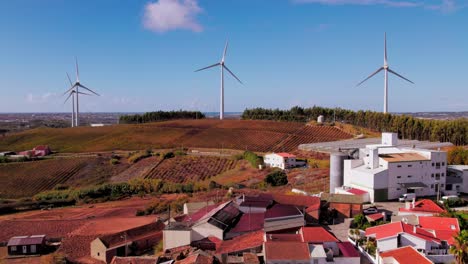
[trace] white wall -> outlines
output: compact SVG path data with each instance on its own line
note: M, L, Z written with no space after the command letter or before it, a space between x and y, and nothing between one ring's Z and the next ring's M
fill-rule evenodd
M418 238L406 233L404 233L400 235L400 240L401 246L411 246L417 249L421 249L428 250L428 247L430 247L426 241L427 240L425 240Z
M339 258L334 258L334 263L339 264L360 264L360 257L337 257Z
M377 240L377 247L379 251L387 251L389 250L398 248L398 237L396 236L394 237Z
M267 166L271 167L275 167L283 169L285 169L285 162L284 158L278 155L273 153L274 154L268 154L264 156L264 164Z
M189 245L192 241L191 231L189 230L163 230L163 248L164 250L173 248L181 246Z
M193 226L192 231L192 241L196 241L205 238L209 236L213 236L219 238L217 239L223 240L223 230L220 229L206 222L199 224Z

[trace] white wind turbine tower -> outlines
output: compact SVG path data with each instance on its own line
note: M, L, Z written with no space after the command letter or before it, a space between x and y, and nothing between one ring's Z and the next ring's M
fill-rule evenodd
M225 69L238 81L242 84L241 80L225 65L225 58L228 46L228 42L226 42L226 43L221 61L212 65L196 70L195 72L201 71L210 68L218 66L220 66L221 72L221 83L220 108L220 120L223 120L224 116L224 69Z
M71 123L71 127L74 127L75 125L75 94L77 93L74 88L73 90L69 90L69 94L65 100L64 103L66 103L71 97L72 105L72 110ZM70 86L73 86L73 84L68 74L69 73L66 73L68 80L70 84ZM78 92L79 94L88 95L90 95L86 93Z
M383 70L384 72L384 113L388 113L388 72L389 72L413 84L415 84L413 82L399 74L394 71L388 66L387 59L387 47L386 38L386 34L385 32L384 39L384 65L377 70L368 77L358 84L357 83L356 87L360 85L378 73Z
M76 80L74 84L73 83L70 89L65 92L65 94L72 91L75 91L74 95L76 100L76 104L75 121L75 126L79 126L79 94L84 94L80 92L79 93L79 88L82 88L98 96L100 95L80 83L79 76L79 71L77 59L75 56L76 76Z

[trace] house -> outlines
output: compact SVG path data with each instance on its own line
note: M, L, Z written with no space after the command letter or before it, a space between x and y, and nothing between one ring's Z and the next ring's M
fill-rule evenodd
M384 252L406 246L411 246L431 260L440 263L450 263L454 259L453 255L449 254L448 249L453 242L453 237L459 230L458 220L456 218L436 217L431 217L419 216L419 226L415 226L401 222L396 222L368 228L365 231L366 237L374 237L377 243L377 251Z
M276 203L287 205L292 205L297 207L303 213L305 217L305 221L308 223L318 223L320 214L321 201L319 197L303 195L291 195L277 194L273 194L273 198Z
M32 235L30 236L17 236L10 238L7 244L8 254L12 256L17 255L35 255L43 253L46 248L46 235Z
M297 230L305 225L304 215L296 206L280 204L276 204L267 210L265 214L264 223L264 232L274 232L292 230Z
M34 156L39 157L46 156L52 153L51 149L46 145L39 145L39 146L34 147L32 151Z
M422 199L424 200L410 202L406 202L405 207L406 208L399 208L398 216L399 215L403 216L406 215L427 216L431 216L440 214L441 213L445 212L445 210L443 209L437 204L431 200L427 199Z
M221 204L205 206L195 213L186 217L183 222L177 223L178 222L172 223L165 228L163 232L164 237L163 242L163 248L165 250L182 246L189 245L194 241L198 241L211 236L221 240L225 239L227 231L238 221L242 214L233 201L229 201Z
M266 166L279 168L283 169L287 169L306 165L306 162L297 160L296 156L292 154L286 153L269 153L271 154L266 154L264 157L264 163Z
M91 250L91 257L107 263L110 263L114 256L118 256L121 257L135 254L138 255L143 253L148 250L152 249L162 238L162 231L165 227L164 223L157 221L159 222L152 223L112 234L105 235L97 238L91 242L90 246Z
M347 159L343 161L343 186L346 188L355 188L369 193L370 202L384 201L398 199L402 194L409 193L415 193L417 197L424 196L435 196L439 191L444 192L446 187L447 154L445 151L422 149L397 147L398 139L396 133L382 133L382 140L381 144L366 145L366 147L359 149L359 159Z
M368 222L384 221L386 220L386 216L385 212L381 212L383 213L378 213L367 215L365 216Z
M300 242L275 242L267 241L264 246L265 248L265 263L268 264L310 264L311 259L309 247L308 243Z
M426 257L410 246L407 246L399 248L380 253L380 255L377 251L377 264L416 264L414 263L421 264L433 264L433 262Z
M333 194L326 193L322 193L320 197L323 203L324 207L327 207L331 209L335 209L338 213L338 217L345 218L351 218L357 215L362 213L363 207L363 200L361 196L352 195L335 193Z

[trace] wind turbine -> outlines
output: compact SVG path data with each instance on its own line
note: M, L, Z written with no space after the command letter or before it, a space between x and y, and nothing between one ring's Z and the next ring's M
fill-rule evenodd
M214 64L197 70L194 72L197 72L214 67L219 66L220 66L221 72L221 83L220 108L220 120L223 120L224 116L224 69L228 71L237 81L242 84L241 80L225 65L225 58L228 46L228 42L226 42L224 50L223 55L220 62Z
M80 92L79 93L79 88L82 88L98 96L100 96L99 94L93 91L82 84L80 83L79 76L79 71L77 59L75 56L76 76L76 80L74 84L72 84L71 88L68 89L64 94L65 94L72 91L73 89L75 92L76 105L75 122L75 126L79 126L79 94L83 94Z
M387 47L386 38L386 34L385 32L384 39L384 65L378 69L368 77L355 86L357 87L378 73L383 70L384 72L384 113L388 113L388 72L389 72L413 84L415 84L413 82L399 74L394 71L388 66L387 57Z
M72 98L72 117L71 127L74 127L75 125L75 94L77 93L74 89L72 90L70 90L69 93L68 97L65 99L64 104L71 98ZM66 73L68 80L71 86L73 86L73 84L70 78L68 73ZM78 92L80 94L87 95L91 95L86 93L81 92Z

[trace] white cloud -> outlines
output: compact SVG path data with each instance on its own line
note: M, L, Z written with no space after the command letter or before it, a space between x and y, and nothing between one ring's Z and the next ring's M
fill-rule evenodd
M53 101L58 99L58 94L49 92L39 95L35 95L31 93L28 93L26 96L26 102L29 103L45 103Z
M203 11L199 6L196 0L157 0L159 1L147 3L145 7L145 11L143 19L143 24L146 29L161 33L172 30L181 29L190 30L196 32L201 32L203 28L196 19L197 14Z

